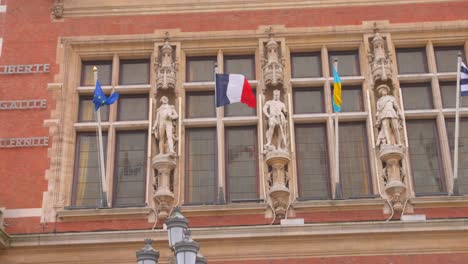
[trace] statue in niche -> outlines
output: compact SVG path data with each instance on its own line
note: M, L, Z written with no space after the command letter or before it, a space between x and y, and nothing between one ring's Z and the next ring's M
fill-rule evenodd
M287 111L286 107L284 103L280 101L280 90L273 90L273 99L266 102L263 108L263 112L268 119L268 129L266 133L267 141L266 145L264 147L265 151L280 150L286 150L287 146L286 135L286 129L287 121L286 117ZM275 141L273 145L271 141Z
M172 46L168 43L168 34L166 31L166 37L165 42L161 50L161 55L160 62L156 62L157 72L156 81L158 89L170 89L168 88L174 89L176 82L176 74L177 64L173 58L173 50Z
M402 127L403 114L400 109L394 96L388 95L390 88L386 85L381 85L377 87L377 91L380 97L377 102L376 106L377 110L376 115L376 126L379 130L376 146L386 145L395 145L401 146L400 128ZM395 142L392 142L392 137L394 138Z
M273 38L272 30L271 28L268 30L270 38L266 45L266 58L262 58L263 67L265 84L267 85L271 85L275 86L283 83L283 78L284 58L281 57L279 53L279 45Z
M157 110L156 116L152 130L156 140L159 144L158 155L164 154L175 155L174 146L174 141L176 140L175 131L175 127L178 116L174 106L168 104L168 99L165 95L160 98L161 106Z

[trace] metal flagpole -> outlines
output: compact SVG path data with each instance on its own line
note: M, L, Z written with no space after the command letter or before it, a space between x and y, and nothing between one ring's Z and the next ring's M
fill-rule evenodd
M98 140L100 171L101 188L102 192L101 193L101 203L100 207L102 208L106 208L110 207L108 203L107 196L107 190L106 177L104 160L103 141L102 135L101 120L100 107L96 112L96 116L98 124ZM98 79L98 75L97 68L96 66L93 67L94 75L94 83L96 84Z
M460 194L458 186L458 162L459 128L459 118L460 120L459 113L460 95L461 91L460 82L461 57L461 52L458 53L457 69L457 73L456 94L456 106L455 129L454 147L453 174L453 188L452 195L457 196L461 195Z
M339 161L339 139L338 118L338 114L336 111L335 114L334 126L335 132L335 169L336 173L335 186L335 199L342 199L342 192L340 182ZM333 66L336 71L338 71L338 60L336 57L334 60L334 64Z

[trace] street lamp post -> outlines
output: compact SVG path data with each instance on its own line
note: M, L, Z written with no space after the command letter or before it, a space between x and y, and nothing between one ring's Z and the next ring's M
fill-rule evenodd
M166 223L169 241L169 246L174 253L176 264L207 264L206 260L199 252L199 244L191 238L191 233L188 228L188 220L183 216L178 207L176 207L171 216L167 218ZM159 257L159 252L153 249L151 245L151 239L145 239L145 247L141 250L137 252L137 264L156 264Z
M137 251L136 255L137 259L137 264L158 264L159 252L152 247L152 240L150 239L144 239L145 245L141 250Z
M177 264L196 264L196 259L199 248L199 244L197 242L193 241L190 235L190 231L189 230L185 230L183 239L180 241L174 244L174 249L177 262Z
M172 250L173 249L176 243L182 241L184 237L184 233L188 228L188 220L183 216L178 207L177 206L174 210L174 211L170 217L166 220L166 224L168 233L169 241L169 246Z

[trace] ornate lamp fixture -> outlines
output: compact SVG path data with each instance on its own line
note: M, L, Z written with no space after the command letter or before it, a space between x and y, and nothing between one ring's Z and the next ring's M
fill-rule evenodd
M137 259L137 264L158 264L159 252L152 247L152 240L150 239L144 239L145 245L141 250L137 251L136 255Z
M180 210L177 206L174 210L174 211L170 217L166 220L167 230L168 230L169 244L170 248L174 248L175 244L182 241L184 237L184 232L187 230L188 226L188 220L181 214Z

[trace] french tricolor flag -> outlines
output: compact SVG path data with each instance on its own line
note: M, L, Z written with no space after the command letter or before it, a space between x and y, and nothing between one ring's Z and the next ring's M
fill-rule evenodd
M461 63L460 75L460 79L461 95L464 96L468 96L468 68L462 61Z
M216 107L224 106L225 105L240 102L245 104L252 108L256 108L256 99L251 87L244 75L238 74L216 74L216 89L215 87L216 95Z

